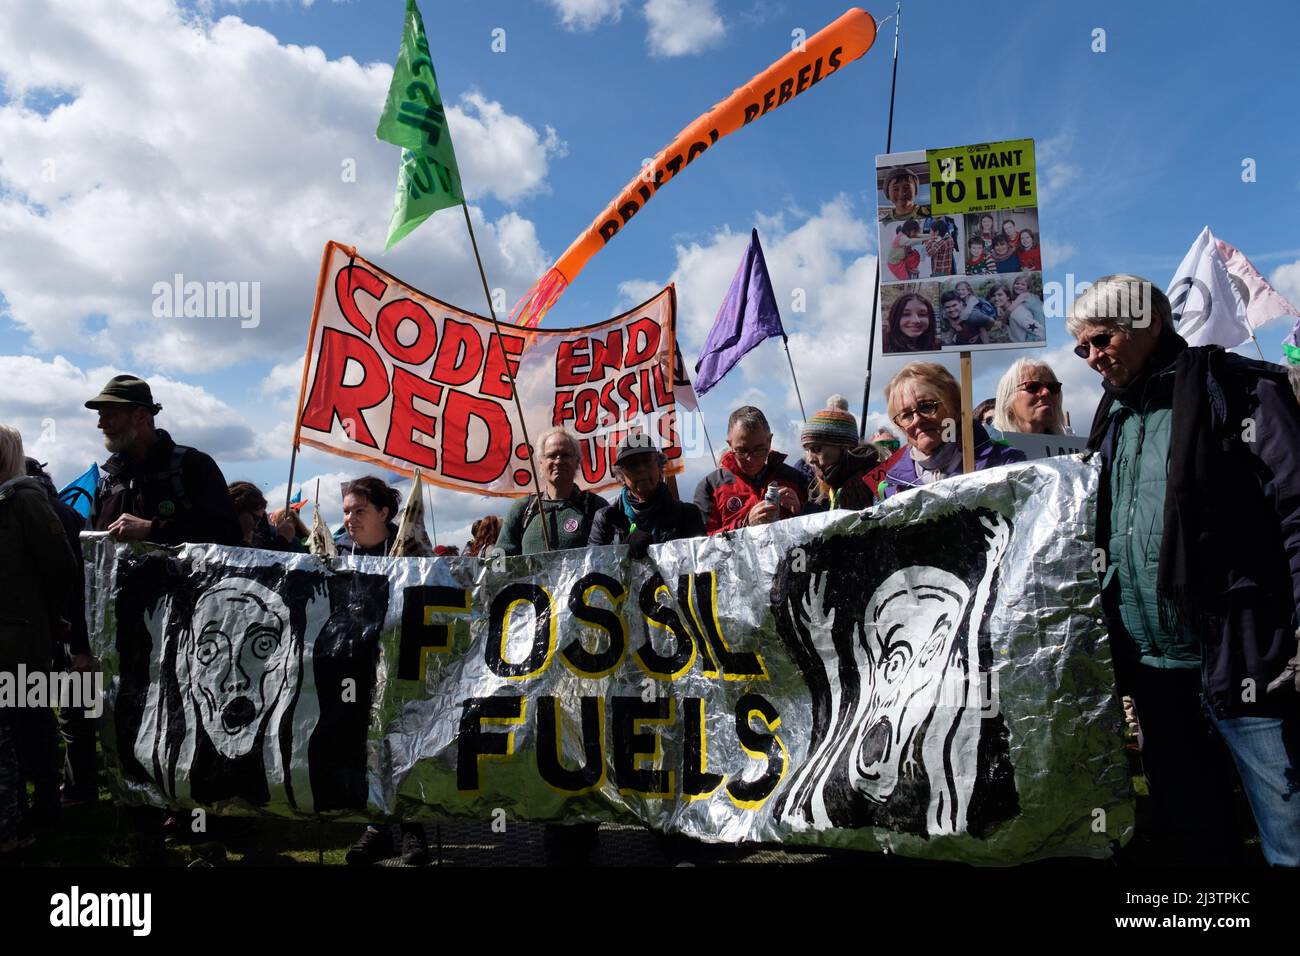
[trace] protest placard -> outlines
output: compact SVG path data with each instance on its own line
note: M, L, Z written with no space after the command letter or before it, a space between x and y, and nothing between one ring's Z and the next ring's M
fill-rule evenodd
M295 441L411 476L417 466L426 480L449 487L491 495L517 496L531 491L530 455L522 425L534 438L550 425L563 425L577 434L583 451L578 481L596 489L616 485L610 466L619 441L631 429L648 433L667 456L666 473L674 474L682 468L674 395L675 293L672 286L621 316L584 327L566 330L509 328L498 341L491 320L446 304L406 284L338 243L330 242L324 253L300 396ZM511 388L512 375L527 420L521 423Z
M1027 139L877 156L876 183L879 195L880 303L882 350L885 354L967 351L1046 346L1046 332L1033 139Z

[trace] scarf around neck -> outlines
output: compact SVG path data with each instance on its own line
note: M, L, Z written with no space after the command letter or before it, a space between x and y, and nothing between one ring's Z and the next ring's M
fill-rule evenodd
M921 484L929 484L961 471L961 446L959 442L948 442L943 444L929 457L923 456L915 446L910 446L910 454L915 465Z
M658 534L660 520L671 498L667 485L661 481L655 491L647 501L643 502L633 499L626 487L620 494L620 505L629 522L629 534L634 530L640 530L652 535Z

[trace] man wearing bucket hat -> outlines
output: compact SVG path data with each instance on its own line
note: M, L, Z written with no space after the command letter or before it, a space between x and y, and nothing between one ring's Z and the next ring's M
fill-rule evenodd
M102 468L103 475L90 516L91 529L109 532L117 541L146 540L159 544L208 543L238 546L242 543L241 529L221 470L210 456L193 448L176 444L166 431L155 428L154 419L162 406L154 402L149 384L134 375L115 375L99 394L84 404L99 413L98 426L112 455Z
M590 546L627 543L632 558L645 558L649 545L684 538L705 536L703 516L693 503L677 501L663 479L664 455L654 445L649 436L642 432L632 432L619 444L612 472L623 484L623 491L614 503L596 513L589 541Z

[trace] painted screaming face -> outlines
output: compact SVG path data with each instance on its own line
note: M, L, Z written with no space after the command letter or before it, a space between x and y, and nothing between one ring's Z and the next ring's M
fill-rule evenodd
M189 641L184 649L189 673L188 686L204 729L218 752L229 759L250 753L280 697L288 690L293 666L288 608L276 593L253 581L241 580L238 585L226 584L205 592L196 604Z
M953 659L960 625L971 594L967 586L952 573L931 567L913 566L895 572L878 587L866 609L862 628L866 659L862 673L863 697L870 702L856 723L849 772L850 783L859 793L877 804L886 802L902 777L915 774L925 734L947 734L947 721L940 719L940 713L958 709L944 697L945 676ZM950 695L956 701L965 699L964 691Z

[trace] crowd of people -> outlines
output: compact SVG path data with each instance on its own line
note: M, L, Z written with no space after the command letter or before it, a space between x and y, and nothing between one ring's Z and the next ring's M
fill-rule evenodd
M1232 807L1233 776L1223 758L1231 756L1254 816L1269 863L1300 866L1300 657L1295 642L1300 600L1300 410L1284 369L1212 348L1189 348L1174 330L1168 299L1141 278L1123 275L1102 278L1074 303L1066 322L1076 355L1103 379L1104 393L1087 441L1103 462L1096 540L1107 556L1099 578L1120 693L1129 697L1142 733L1142 757L1160 838L1186 861L1232 861L1242 852ZM504 516L476 521L464 554L481 557L625 544L632 560L644 558L652 545L775 522L821 510L853 510L963 472L960 387L943 365L916 360L903 366L885 386L888 428L865 442L845 399L835 395L800 427L801 454L792 460L773 447L773 430L761 409L746 405L729 414L724 455L687 502L665 481L663 453L643 433L628 434L616 451L613 472L621 486L612 501L578 486L580 441L564 427L546 430L534 444L542 494L519 498ZM109 457L86 527L124 541L211 543L291 552L308 550L312 536L292 508L268 515L266 497L250 482L227 483L212 457L176 442L154 422L161 409L144 380L119 374L85 405L96 412ZM18 602L0 625L0 669L92 668L85 623L77 515L61 503L38 462L24 458L22 438L14 428L0 425L0 578ZM39 708L0 709L0 856L22 848L67 805L97 798L93 722ZM1061 380L1041 359L1020 358L1001 377L994 397L976 409L972 450L977 471L1021 461L1025 455L990 433L1065 434ZM367 475L343 487L344 532L334 541L339 554L382 555L395 552L399 493L379 478ZM369 863L398 852L411 863L428 857L421 827L402 827L402 847L392 846L387 827L371 826L349 853L349 863ZM547 848L556 861L581 862L596 844L595 826L548 827ZM143 847L157 849L169 823L139 810L135 824ZM1002 290L998 311L1013 309L1015 288ZM62 775L57 764L58 730L67 743ZM973 290L943 305L965 311ZM901 310L896 329L921 319Z

